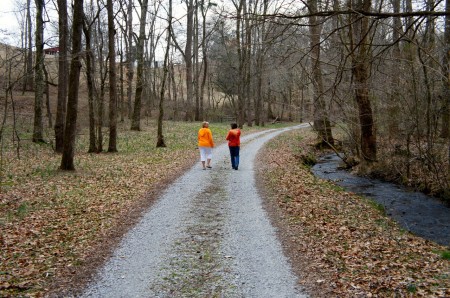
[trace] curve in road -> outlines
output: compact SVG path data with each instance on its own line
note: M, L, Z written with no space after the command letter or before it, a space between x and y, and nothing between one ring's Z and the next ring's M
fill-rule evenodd
M288 260L283 254L281 245L263 207L255 185L254 161L257 151L268 141L282 132L309 126L304 124L292 127L255 133L241 138L241 160L239 170L235 171L231 169L227 144L214 148L213 170L203 171L199 163L169 186L160 198L144 215L138 224L126 234L110 259L84 291L81 297L302 297L306 296L298 286L297 277L292 273Z

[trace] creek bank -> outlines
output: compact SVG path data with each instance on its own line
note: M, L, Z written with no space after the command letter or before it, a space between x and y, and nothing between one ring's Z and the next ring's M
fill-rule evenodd
M371 178L356 176L347 171L339 169L341 161L339 157L334 154L328 154L320 158L317 164L312 167L312 173L317 177L332 181L347 190L372 199L383 206L387 215L395 220L401 227L410 232L426 239L446 246L450 246L450 208L443 203L434 198L419 192L414 192L395 184Z

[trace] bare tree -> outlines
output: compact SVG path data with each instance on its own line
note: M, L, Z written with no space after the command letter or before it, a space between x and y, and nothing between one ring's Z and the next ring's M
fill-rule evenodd
M98 105L98 93L96 89L94 75L95 77L95 65L94 50L92 47L92 29L95 25L95 21L97 20L101 10L99 8L96 15L91 21L85 14L84 17L83 28L85 39L86 49L85 53L86 77L88 92L89 125L89 146L88 153L100 152L100 143L101 142L97 143L96 129L97 123L102 115L101 114L96 116L96 102ZM90 5L91 11L93 8L93 4L91 0ZM99 131L101 132L101 126Z
M354 80L355 100L358 106L361 135L361 150L362 156L365 161L376 161L377 157L377 145L374 120L369 93L370 67L369 21L369 18L362 16L352 14L350 18L350 47L352 62L352 73ZM348 4L349 8L359 11L370 11L371 5L371 0L350 0Z
M133 40L133 16L132 18L133 12L133 0L128 1L127 9L126 30L127 34L126 39L127 63L127 96L128 118L132 118L132 85L134 73L134 69Z
M311 15L309 18L310 44L311 52L311 58L312 62L311 64L313 77L314 99L314 129L317 131L320 142L326 146L334 144L326 103L325 98L324 88L321 63L321 41L320 43L322 27L318 19L314 14L318 12L317 0L308 0L308 7Z
M35 40L36 44L36 52L35 75L35 85L36 89L35 94L34 119L33 136L33 142L44 142L43 133L43 122L42 113L43 105L44 83L44 42L43 37L44 29L43 16L43 12L45 5L44 0L35 0L36 8L36 36Z
M242 35L243 20L242 18L244 3L247 0L238 0L237 2L233 1L236 11L236 35L235 37L237 48L236 47L238 62L238 73L237 90L238 98L237 113L238 117L237 118L238 126L242 128L245 121L245 104L244 89L245 75L244 71L245 53L245 49L243 49Z
M258 126L263 124L263 120L261 118L263 106L263 78L265 71L265 66L266 64L264 59L267 49L266 18L263 18L259 27L259 34L258 42L259 40L259 45L256 52L256 83L255 106L255 124ZM269 2L269 0L263 0L263 9L262 11L263 15L267 14Z
M117 152L117 97L116 74L116 64L115 35L116 31L114 27L114 19L113 0L107 0L108 26L108 33L109 65L109 94L110 98L109 105L109 139L108 152Z
M26 32L25 32L27 48L25 62L25 67L26 71L25 72L23 89L24 91L29 90L27 91L33 90L33 61L32 38L32 32L31 9L31 0L27 0L26 13Z
M136 89L134 107L133 115L132 119L131 130L139 131L140 129L141 110L142 106L142 96L144 85L144 56L145 32L146 20L148 12L148 0L143 0L141 4L141 8L140 25L139 35L136 47L136 52L138 64L137 67Z
M162 129L163 129L164 105L165 89L168 71L168 64L170 49L170 45L172 38L172 0L169 0L168 17L167 37L167 41L163 65L163 76L161 80L160 98L159 107L158 125L157 136L157 142L156 147L166 147L165 143Z
M108 75L108 68L107 59L105 59L104 47L105 39L103 33L105 31L103 20L96 21L97 28L93 31L94 43L96 51L97 63L93 63L94 70L97 64L98 66L98 75L99 79L97 95L96 110L97 110L96 115L97 119L96 124L96 144L97 152L103 152L103 131L102 131L105 115L104 109L105 105L106 82ZM103 5L100 0L97 0L97 7L100 9ZM93 73L96 73L95 69Z
M447 184L447 188L450 184L450 134L449 130L450 124L450 67L449 65L450 61L450 0L446 0L446 12L449 13L445 17L445 21L444 46L445 52L443 56L443 90L444 88L443 96L444 104L442 126L442 132L441 136L448 138L448 155Z
M186 37L186 41L185 50L183 55L186 66L186 94L187 98L186 103L187 103L186 114L186 120L193 120L192 109L193 105L192 104L194 92L193 87L193 70L192 53L194 26L194 9L195 9L193 0L186 0L187 10L187 20Z
M446 0L446 12L449 14L445 16L444 41L444 50L442 62L442 90L443 88L442 97L442 121L441 138L450 138L450 69L449 65L450 61L450 0ZM450 147L449 149L449 158L450 156ZM449 175L450 178L450 172Z
M67 0L58 0L57 3L58 7L59 41L59 54L58 77L58 95L56 115L55 126L54 128L55 132L55 151L62 154L64 143L64 127L66 110L67 92L67 78L68 62L67 58L68 46L68 25L67 4Z
M82 40L83 14L84 16L83 7L83 0L74 1L73 15L72 36L72 49L70 69L69 77L68 96L67 114L66 119L64 139L64 147L60 169L64 170L75 170L74 161L75 145L77 125L77 110L78 104L79 82L81 63Z

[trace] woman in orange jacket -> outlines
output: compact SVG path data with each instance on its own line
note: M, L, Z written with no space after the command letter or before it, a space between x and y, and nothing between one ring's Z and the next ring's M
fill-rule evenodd
M211 169L212 168L210 164L211 163L212 155L212 148L214 147L214 143L211 130L209 128L209 123L205 121L205 122L202 123L202 127L198 132L198 145L200 152L200 156L202 164L204 171L207 168Z

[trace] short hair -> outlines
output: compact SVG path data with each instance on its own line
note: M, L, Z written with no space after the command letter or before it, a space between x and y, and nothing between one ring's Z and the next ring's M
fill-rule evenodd
M203 128L207 126L209 126L209 122L205 121L202 123L202 126Z
M231 123L231 128L233 129L235 129L239 126L235 123Z

